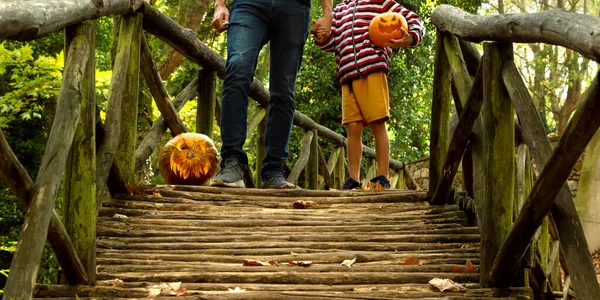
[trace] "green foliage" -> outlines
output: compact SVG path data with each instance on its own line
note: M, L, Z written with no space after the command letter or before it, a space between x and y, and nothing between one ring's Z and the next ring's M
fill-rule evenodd
M4 77L9 84L2 87L6 92L0 98L0 128L7 128L9 123L18 120L28 121L34 118L40 119L45 108L52 108L60 89L60 82L63 59L62 54L55 57L40 56L35 59L32 48L29 45L25 44L12 50L7 49L4 44L0 44L0 76Z

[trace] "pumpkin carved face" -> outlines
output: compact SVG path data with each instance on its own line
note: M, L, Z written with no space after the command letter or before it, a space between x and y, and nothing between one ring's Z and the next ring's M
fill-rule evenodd
M369 26L369 37L372 43L380 47L384 47L390 40L397 39L401 39L403 35L401 28L403 28L408 31L407 21L401 14L392 12L386 12L380 14L373 18Z
M219 160L217 150L212 140L207 135L196 133L184 133L178 135L172 139L161 149L159 157L159 171L168 184L195 185L202 185L209 181L217 172Z

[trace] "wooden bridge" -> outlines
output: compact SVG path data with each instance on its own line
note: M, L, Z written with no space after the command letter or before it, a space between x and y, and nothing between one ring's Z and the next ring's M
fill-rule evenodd
M565 181L569 172L600 124L600 98L597 78L592 82L556 148L552 150L527 89L513 62L512 42L540 42L564 46L598 62L600 46L595 29L600 27L600 18L556 10L535 14L473 16L445 4L437 8L432 16L437 32L431 139L430 185L423 190L412 181L402 162L392 160L389 167L394 190L353 192L323 191L323 187L339 186L346 176L344 138L297 111L293 123L306 131L296 165L288 169L288 181L297 182L303 177L305 191L271 191L255 189L221 189L198 186L149 186L133 189L126 184L154 150L160 137L168 128L173 136L188 131L176 111L199 92L197 131L210 135L220 107L215 95L215 79L224 77L224 59L167 16L140 0L79 1L34 3L10 0L0 3L0 39L33 40L58 30L66 30L66 62L54 122L35 183L24 169L0 130L0 175L27 211L5 291L4 299L57 298L134 298L179 296L196 299L386 299L390 298L443 299L546 299L557 298L600 299L600 291L579 219ZM84 21L107 15L122 15L105 122L96 117L93 24ZM172 102L164 87L141 31L155 35L204 69ZM143 79L162 114L140 144L135 142L137 103L140 66ZM35 280L46 238L58 258L64 284L36 285ZM247 122L261 142L268 105L268 91L255 79L249 95L263 107ZM453 178L462 162L467 194L452 191ZM64 173L64 218L59 218L53 206ZM457 291L439 291L434 281L454 280ZM326 158L319 146L319 139L334 144L335 150ZM366 147L364 152L373 173L374 150ZM454 102L458 123L450 122L450 103ZM247 187L257 186L250 171L245 178ZM482 57L471 42L484 42ZM540 173L534 183L531 157ZM476 215L477 228L467 216ZM257 157L265 154L260 146Z

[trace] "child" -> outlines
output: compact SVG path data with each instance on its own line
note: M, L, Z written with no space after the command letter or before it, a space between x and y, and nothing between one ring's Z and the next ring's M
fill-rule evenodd
M374 134L375 142L376 158L378 165L377 177L370 180L374 185L379 184L386 189L390 189L390 183L387 178L389 163L389 140L385 123L389 118L389 96L387 78L393 48L408 47L415 47L421 43L425 31L420 17L413 12L392 0L344 0L334 8L332 28L313 27L312 31L317 45L324 51L334 52L336 56L337 78L342 85L342 122L348 129L347 150L350 176L340 189L349 190L361 187L360 180L360 165L362 154L362 132L365 125L369 126ZM401 39L391 41L383 48L374 45L369 38L369 24L374 17L383 12L397 12L404 16L408 25L408 32L402 28L404 34Z

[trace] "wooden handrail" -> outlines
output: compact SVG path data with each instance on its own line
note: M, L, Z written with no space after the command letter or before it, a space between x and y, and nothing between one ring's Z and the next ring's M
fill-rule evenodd
M75 1L69 0L39 1L3 0L0 4L0 40L12 40L25 41L37 39L49 34L87 20L92 20L103 16L124 14L131 13L139 9L144 2L143 0L84 0Z
M521 43L543 43L562 46L577 51L582 55L600 63L600 34L597 30L600 26L600 18L593 16L556 9L535 13L502 14L486 16L472 15L454 6L443 4L436 8L432 14L432 22L440 30L445 33L450 33L458 37L472 42L491 41L501 41Z

